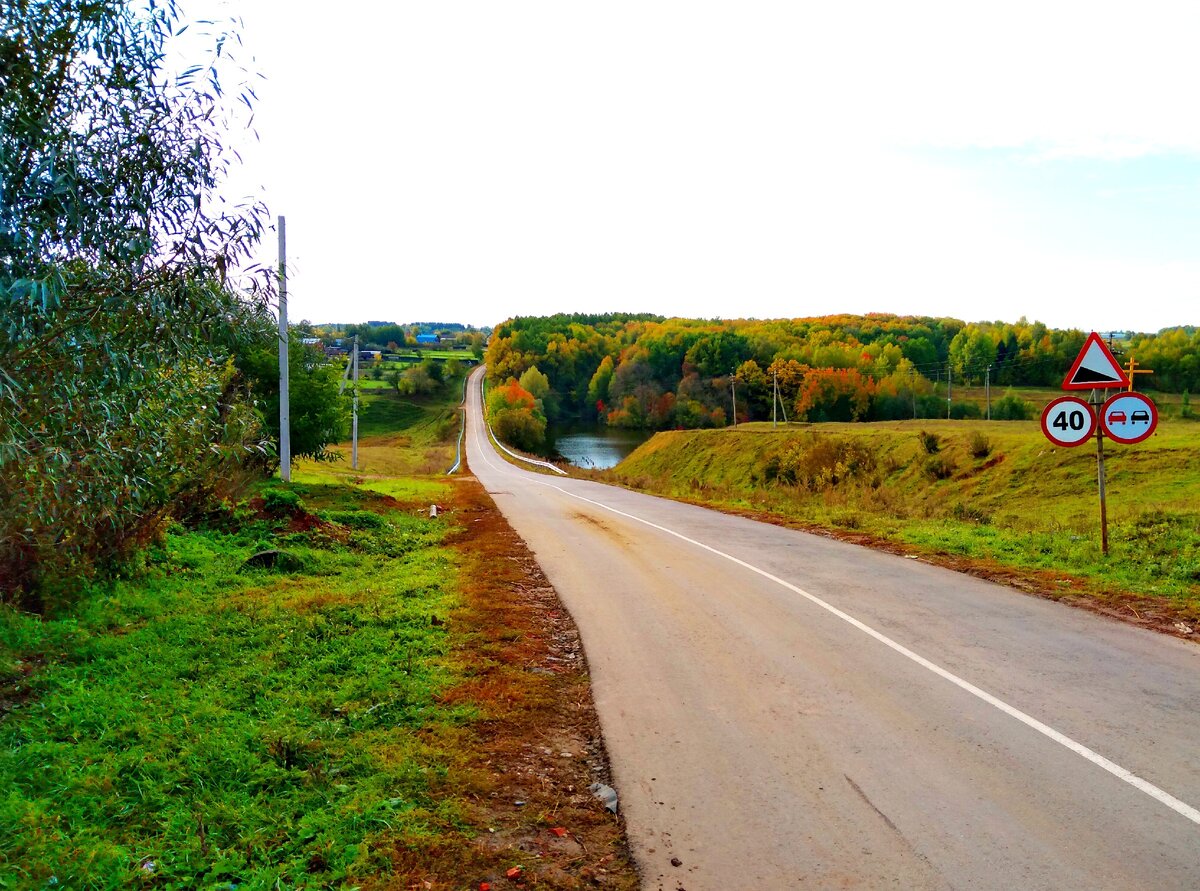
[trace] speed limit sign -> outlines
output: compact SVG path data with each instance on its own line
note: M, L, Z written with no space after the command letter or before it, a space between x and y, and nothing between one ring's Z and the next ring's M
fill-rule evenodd
M1083 444L1094 434L1097 422L1096 416L1091 406L1083 400L1072 396L1065 396L1053 400L1042 413L1041 424L1045 436L1052 442L1059 446L1072 447Z

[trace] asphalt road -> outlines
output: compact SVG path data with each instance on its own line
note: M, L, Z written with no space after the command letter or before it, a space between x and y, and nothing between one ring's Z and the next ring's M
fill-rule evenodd
M467 448L470 467L532 550L579 626L629 837L647 889L936 888L1200 889L1200 647L902 557L594 483L519 470L498 456L482 427L477 376L469 387Z

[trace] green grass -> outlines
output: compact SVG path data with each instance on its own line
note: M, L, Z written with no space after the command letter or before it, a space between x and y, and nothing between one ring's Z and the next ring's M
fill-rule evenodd
M173 532L150 553L147 577L93 588L75 613L41 619L8 610L0 612L4 681L8 698L22 700L0 725L0 887L120 888L135 885L174 887L294 887L338 884L374 870L371 836L384 830L419 834L456 817L433 793L447 760L422 737L471 717L468 709L439 707L436 694L456 679L441 621L454 603L454 566L439 542L446 528L439 522L373 504L365 522L362 496L341 485L296 490L323 504L330 521L308 532L288 532L288 517L254 519L244 511L211 529ZM305 568L304 572L238 571L245 557L264 547L285 547Z
M392 495L402 500L410 498L436 500L436 484L431 488L429 478L443 475L453 463L462 415L457 407L462 382L448 384L442 395L417 399L402 397L392 389L367 391L360 400L358 469L352 467L350 442L341 443L329 449L338 460L322 462L302 460L295 462L292 478L301 483L346 483Z
M1037 422L976 422L908 421L872 424L822 424L773 431L769 424L742 425L736 430L680 431L658 434L611 472L618 480L642 489L725 506L765 511L823 527L858 532L902 542L919 551L981 560L1007 569L1065 573L1086 583L1094 593L1148 595L1200 617L1200 469L1194 458L1200 424L1183 421L1165 422L1148 442L1128 447L1106 443L1111 554L1101 555L1094 446L1055 448L1043 437ZM918 435L922 430L937 435L941 445L935 453L925 452ZM986 436L987 454L972 455L972 436Z
M146 555L137 577L90 586L70 609L39 617L0 606L0 888L204 888L343 887L387 872L396 849L425 838L437 846L459 830L461 802L445 791L459 754L452 743L475 716L474 706L443 704L438 695L462 681L466 669L452 658L445 620L460 603L454 551L442 545L448 521L429 519L419 507L444 500L457 425L457 387L442 398L413 403L381 389L364 397L359 472L341 463L298 462L291 486L264 480L260 499L228 509L190 530L176 525ZM247 556L270 547L286 551L288 569L242 569Z

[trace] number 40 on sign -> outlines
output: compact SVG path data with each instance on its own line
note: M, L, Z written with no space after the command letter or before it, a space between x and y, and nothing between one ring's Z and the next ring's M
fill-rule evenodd
M1095 432L1097 421L1095 413L1091 405L1078 397L1066 396L1054 400L1047 406L1042 415L1041 421L1043 432L1048 439L1057 445L1067 447L1074 447L1085 443Z

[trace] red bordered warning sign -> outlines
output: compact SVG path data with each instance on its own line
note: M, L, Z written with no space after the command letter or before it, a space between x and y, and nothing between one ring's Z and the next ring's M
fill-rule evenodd
M1130 383L1128 376L1118 363L1107 346L1097 333L1093 332L1088 337L1082 349L1067 375L1062 386L1063 390L1087 390L1101 388L1128 387Z

